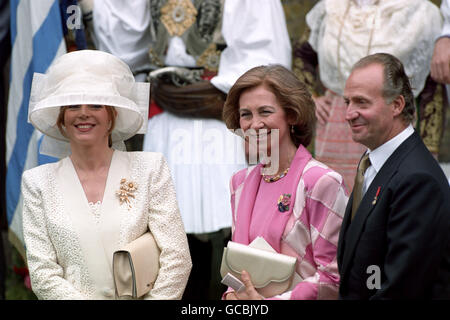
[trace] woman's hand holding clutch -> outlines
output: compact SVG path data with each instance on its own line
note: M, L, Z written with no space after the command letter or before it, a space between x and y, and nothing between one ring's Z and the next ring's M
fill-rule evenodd
M241 275L241 279L245 286L245 290L238 292L233 291L227 294L225 298L227 300L260 300L264 299L256 290L254 287L252 282L250 276L247 271L243 270Z

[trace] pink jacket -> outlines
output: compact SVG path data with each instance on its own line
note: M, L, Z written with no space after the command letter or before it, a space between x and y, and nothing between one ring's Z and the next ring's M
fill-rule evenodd
M274 297L265 297L271 299L336 299L338 295L339 276L336 257L339 233L348 197L342 177L323 164L313 159L311 155L304 147L300 146L290 167L289 174L283 178L284 182L280 194L291 193L291 205L288 211L282 212L275 207L267 224L269 227L261 230L262 235L277 252L296 257L297 261L296 271L299 277L293 290ZM250 244L249 231L253 207L262 177L260 173L261 164L236 172L231 179L231 203L233 215L232 240L244 244Z

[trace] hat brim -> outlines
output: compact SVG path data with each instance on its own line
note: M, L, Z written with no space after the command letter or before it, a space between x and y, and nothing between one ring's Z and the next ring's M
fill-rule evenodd
M150 90L150 83L140 82L135 82L134 77L127 65L118 58L110 54L95 50L81 50L68 53L61 56L52 64L46 74L34 73L30 95L28 114L28 121L38 130L47 136L65 142L69 141L60 131L56 123L58 118L61 107L75 105L102 105L114 107L117 113L114 129L111 134L112 142L125 141L137 133L145 133L148 117Z
M68 141L68 139L62 135L56 123L61 107L72 105L102 105L114 107L117 112L116 124L112 133L113 142L120 140L127 140L136 134L141 128L144 122L144 117L134 102L124 97L110 96L95 96L89 95L77 94L75 95L67 95L60 97L51 97L40 102L36 105L29 115L29 121L36 129L49 136L55 139L63 141Z
M150 89L150 83L134 83L131 89L133 93L133 100L123 96L112 94L108 95L102 92L97 93L67 93L63 95L51 96L41 100L33 98L38 96L43 84L46 80L46 75L35 73L34 75L29 108L28 121L38 130L44 134L58 140L65 141L69 140L62 135L56 123L61 107L73 105L100 105L111 106L115 108L117 112L116 124L112 134L112 138L113 142L122 140L126 140L138 133L145 133L148 116Z

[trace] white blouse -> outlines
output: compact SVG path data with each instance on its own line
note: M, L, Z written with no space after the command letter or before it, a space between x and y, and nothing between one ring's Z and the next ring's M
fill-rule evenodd
M98 202L89 202L89 206L91 211L91 213L95 220L95 222L98 226L100 223L100 215L101 205L101 201L96 201Z
M357 2L353 0L323 0L318 2L306 17L306 22L311 30L309 41L314 50L318 52L320 75L321 80L327 88L341 95L352 66L364 56L380 52L385 52L394 55L403 63L406 73L411 79L413 93L417 97L424 87L426 79L430 72L430 62L432 57L435 39L440 34L442 26L442 18L438 8L428 0L385 0Z

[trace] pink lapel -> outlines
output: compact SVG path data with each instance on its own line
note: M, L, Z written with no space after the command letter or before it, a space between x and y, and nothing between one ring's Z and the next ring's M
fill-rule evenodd
M267 228L263 231L263 236L276 251L280 253L280 243L282 235L294 206L297 187L305 166L312 157L310 153L301 144L292 162L288 174L282 179L283 183L280 187L280 195L285 194L291 194L291 203L288 211L280 212L275 203L270 223L266 224L271 227ZM257 194L262 177L260 173L262 165L260 164L249 174L245 180L242 192L237 209L237 220L235 224L235 229L233 237L233 241L248 245L249 243L249 231L252 213Z
M244 184L237 209L236 219L235 226L235 230L233 236L233 241L243 244L248 245L249 243L249 231L251 219L253 208L255 202L258 189L261 182L261 170L262 164L258 164L249 174L244 181Z

